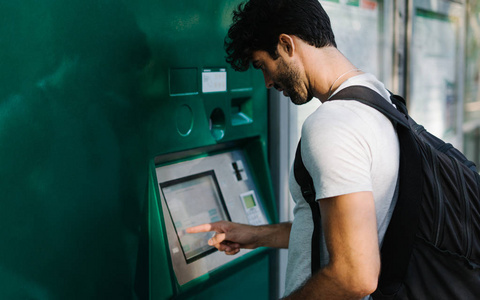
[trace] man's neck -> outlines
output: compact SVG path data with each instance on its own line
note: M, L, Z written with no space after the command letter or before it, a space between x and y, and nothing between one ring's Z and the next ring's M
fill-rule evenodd
M310 88L314 96L324 102L343 82L352 77L358 75L361 71L354 66L336 47L329 47L317 48L312 46L308 46L303 48L303 53L302 57L304 61L305 71Z

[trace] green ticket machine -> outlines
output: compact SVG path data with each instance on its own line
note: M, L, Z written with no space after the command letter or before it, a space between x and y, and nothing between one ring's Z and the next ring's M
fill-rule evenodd
M162 32L162 43L152 52L157 53L159 65L154 81L158 82L158 88L151 87L157 101L153 115L152 157L150 170L148 231L149 275L149 299L273 299L276 276L273 270L274 251L264 248L249 250L242 249L237 255L229 256L208 245L207 241L214 233L187 234L185 229L192 226L223 220L255 225L277 223L276 211L267 159L267 141L268 119L267 94L261 73L252 70L242 73L234 72L225 61L224 39L231 21L232 10L240 2L231 0L205 2L190 0L168 5L164 3L164 17L155 21L158 26L150 26Z

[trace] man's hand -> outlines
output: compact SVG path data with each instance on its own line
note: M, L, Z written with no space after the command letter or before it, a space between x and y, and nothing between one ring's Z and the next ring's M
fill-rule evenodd
M226 254L231 255L237 254L241 248L254 249L261 246L258 235L259 227L225 221L220 221L218 222L204 224L186 229L186 233L194 233L214 231L217 233L208 241L208 244L215 247L220 251L224 251Z
M194 233L215 231L217 233L207 242L212 246L216 247L219 251L223 251L229 255L233 255L239 252L241 248L250 249L254 249L260 247L288 248L288 243L291 227L291 223L283 223L279 224L255 226L230 222L228 221L219 221L219 222L203 224L198 226L192 227L186 229L186 233Z

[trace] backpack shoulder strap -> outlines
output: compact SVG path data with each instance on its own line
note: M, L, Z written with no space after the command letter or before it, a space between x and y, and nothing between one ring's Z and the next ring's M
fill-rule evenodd
M312 178L308 172L303 162L301 155L301 140L300 140L297 147L294 163L294 176L301 189L302 195L311 208L314 225L314 229L311 242L311 271L312 275L320 269L320 253L321 231L320 225L321 223L321 218L319 206L315 198L315 191Z
M337 100L354 100L363 103L376 109L382 113L394 123L409 128L408 116L405 104L405 100L399 96L391 94L390 99L397 109L389 103L379 94L371 89L364 86L351 86L343 89L331 97L328 101Z
M381 261L382 269L376 293L393 294L401 287L401 283L406 275L408 263L410 259L421 209L423 190L423 175L422 158L414 134L409 125L409 117L403 100L400 96L392 95L390 98L397 107L396 109L375 91L363 86L350 86L336 93L330 100L356 100L374 108L381 112L395 124L400 146L400 153L398 199L381 248Z

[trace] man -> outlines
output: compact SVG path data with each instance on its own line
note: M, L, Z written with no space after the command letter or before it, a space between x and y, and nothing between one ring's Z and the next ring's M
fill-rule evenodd
M188 232L217 231L217 235L208 242L227 254L235 254L242 248L254 248L263 246L289 249L286 285L287 299L358 299L366 297L376 290L380 269L380 259L379 250L394 207L399 158L399 145L393 125L384 115L374 109L355 101L327 101L329 97L347 86L356 85L366 86L378 92L389 102L389 94L383 84L373 76L358 69L337 49L329 18L317 0L251 0L234 12L233 22L226 39L227 60L235 70L247 70L250 64L263 72L267 88L275 87L296 104L303 104L315 97L323 103L303 124L301 144L302 159L313 180L316 193L316 198L321 210L323 235L321 259L321 270L311 276L311 239L313 228L312 214L309 206L303 198L299 187L291 171L289 182L290 191L296 204L293 223L258 226L221 222L193 227Z

